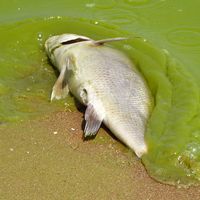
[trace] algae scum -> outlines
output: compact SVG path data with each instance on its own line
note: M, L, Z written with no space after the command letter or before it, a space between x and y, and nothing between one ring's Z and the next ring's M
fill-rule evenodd
M72 97L68 97L67 101L55 102L50 104L49 99L52 87L56 78L55 72L49 64L43 48L44 41L51 35L66 33L74 33L88 36L92 38L98 39L121 36L126 36L130 38L128 41L121 42L113 44L114 47L120 49L130 56L146 79L154 98L155 104L148 126L146 134L146 138L150 152L142 158L143 163L151 176L162 182L174 184L196 184L200 179L200 140L199 85L196 78L199 77L198 70L195 71L196 77L180 62L176 60L165 50L157 48L151 43L142 38L134 38L136 35L131 31L126 33L115 27L102 22L91 21L61 17L48 17L46 18L28 20L7 25L2 25L0 29L0 43L2 47L0 57L0 123L8 123L12 121L17 121L35 116L40 116L57 110L64 109L68 110L73 103ZM169 33L169 39L174 40L174 33ZM93 7L93 3L86 6ZM121 23L127 23L122 20ZM191 43L188 38L189 45Z

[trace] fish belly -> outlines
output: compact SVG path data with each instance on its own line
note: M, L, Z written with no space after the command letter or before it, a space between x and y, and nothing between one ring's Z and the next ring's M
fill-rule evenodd
M103 121L107 127L111 130L112 133L129 147L134 150L138 157L139 157L147 151L147 148L145 143L144 136L146 125L149 114L150 96L145 82L141 75L134 68L128 59L123 57L115 51L111 51L107 48L91 53L89 57L87 56L79 62L79 79L77 76L77 80L80 79L90 88L92 88L90 96L94 96L100 100L105 110L105 117Z

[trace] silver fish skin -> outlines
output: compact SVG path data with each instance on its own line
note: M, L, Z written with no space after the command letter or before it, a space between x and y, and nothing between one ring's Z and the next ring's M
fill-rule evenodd
M144 137L147 121L150 115L151 105L151 96L145 81L141 75L136 69L132 62L123 54L117 50L104 45L104 43L125 39L123 38L117 38L95 41L87 37L73 34L65 34L61 35L53 36L46 41L45 46L46 52L54 66L61 72L52 90L51 100L65 98L69 91L83 104L87 107L85 113L85 119L86 123L84 131L84 136L87 137L96 134L102 122L109 128L114 135L135 152L138 157L140 157L147 152L147 146Z

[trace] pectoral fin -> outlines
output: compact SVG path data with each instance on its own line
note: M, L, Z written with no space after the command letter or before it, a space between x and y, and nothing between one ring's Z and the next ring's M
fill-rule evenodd
M89 136L96 135L97 131L98 131L103 120L103 116L100 115L102 114L98 114L97 109L96 111L95 106L90 103L89 103L86 109L85 116L86 123L84 131L84 135L85 137Z
M56 100L62 99L66 97L68 95L69 91L67 83L67 66L69 63L67 60L67 65L63 67L59 76L53 87L51 97L51 102L54 99L58 99Z

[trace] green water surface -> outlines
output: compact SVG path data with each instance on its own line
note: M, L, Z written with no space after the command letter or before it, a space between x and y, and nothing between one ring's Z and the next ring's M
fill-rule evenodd
M126 36L130 38L128 41L112 44L131 57L146 79L155 101L155 106L148 124L146 135L149 151L142 160L150 175L159 181L174 184L190 184L197 183L200 179L200 103L199 99L200 89L200 14L198 10L200 6L200 1L196 0L112 0L108 1L104 0L82 0L70 1L66 0L48 1L35 1L16 0L6 1L2 0L0 10L0 123L7 123L45 114L60 109L68 109L73 102L71 97L60 103L50 103L49 98L53 84L56 79L56 73L49 64L43 48L44 41L51 35L65 33L76 33L98 39L120 36ZM137 36L142 38L133 38Z

